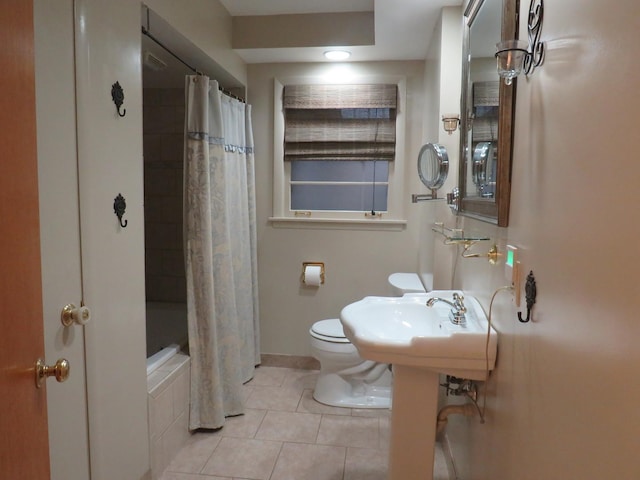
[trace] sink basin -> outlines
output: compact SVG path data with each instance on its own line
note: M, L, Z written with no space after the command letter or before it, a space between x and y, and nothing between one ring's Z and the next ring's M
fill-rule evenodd
M422 479L433 480L433 467L438 401L439 375L443 373L474 380L485 380L487 371L494 368L497 348L497 333L489 328L488 321L479 303L473 298L465 297L464 301L467 311L465 325L455 325L449 320L450 305L439 301L431 307L425 306L428 298L439 297L451 301L455 291L434 291L428 293L408 294L403 297L368 297L344 307L340 316L344 332L363 358L393 364L393 390L388 480Z
M449 318L450 306L443 302L438 302L432 307L426 307L426 300L437 296L451 301L454 291L435 291L430 293L410 294L400 297L368 297L344 307L340 316L346 336L358 349L362 357L380 362L420 367L468 379L484 380L487 369L492 370L495 364L497 344L497 333L491 329L487 346L488 322L483 310L475 298L465 297L464 301L467 311L465 325L454 325Z

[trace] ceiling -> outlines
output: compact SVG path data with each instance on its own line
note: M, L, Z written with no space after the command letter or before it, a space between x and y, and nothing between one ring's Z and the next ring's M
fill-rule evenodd
M372 33L375 43L371 45L345 46L352 54L350 61L425 60L433 32L440 17L442 6L460 6L463 0L219 0L236 21L256 16L264 16L265 25L278 16L324 14L334 14L358 12L370 13L373 17ZM181 58L205 73L212 75L227 87L233 87L237 82L231 77L225 79L225 72L220 70L216 63L154 13L142 23L155 34ZM152 40L142 34L142 47L144 70L144 86L154 88L168 87L179 88L184 84L184 75L194 72L174 58ZM327 62L322 53L328 49L325 45L299 47L294 45L286 48L241 48L233 50L247 63ZM157 71L151 68L147 52L166 65ZM266 29L266 33L276 37L278 32ZM288 40L295 42L295 38L286 35Z
M416 60L426 58L429 42L440 15L441 8L447 6L460 6L463 0L220 0L233 17L350 12L373 12L375 27L375 45L350 46L346 48L353 53L349 61ZM326 61L322 54L327 49L325 45L319 46L280 48L253 48L237 49L236 52L248 63L315 62Z

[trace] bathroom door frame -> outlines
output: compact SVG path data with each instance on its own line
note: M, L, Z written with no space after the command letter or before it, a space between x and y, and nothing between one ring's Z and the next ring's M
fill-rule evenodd
M36 89L36 100L40 210L40 235L41 243L45 350L47 359L67 358L71 366L71 375L63 385L49 385L47 404L50 414L48 418L51 480L83 480L91 478L89 451L88 409L86 376L85 331L93 320L86 327L78 325L63 326L60 317L62 307L71 303L78 306L83 302L81 260L81 236L79 220L79 193L77 143L74 41L73 20L74 0L33 0L34 10Z

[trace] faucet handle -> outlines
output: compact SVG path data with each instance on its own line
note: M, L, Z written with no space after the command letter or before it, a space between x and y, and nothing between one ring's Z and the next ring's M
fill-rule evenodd
M465 305L464 304L464 296L459 294L457 292L453 294L453 298L455 306L455 307L459 313L466 313L467 310Z

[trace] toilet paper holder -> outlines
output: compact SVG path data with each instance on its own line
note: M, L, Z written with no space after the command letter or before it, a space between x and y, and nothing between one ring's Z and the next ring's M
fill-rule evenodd
M324 262L303 262L302 269L301 278L301 282L306 285L305 276L306 268L309 266L316 266L320 267L320 274L321 284L325 284L325 267Z

